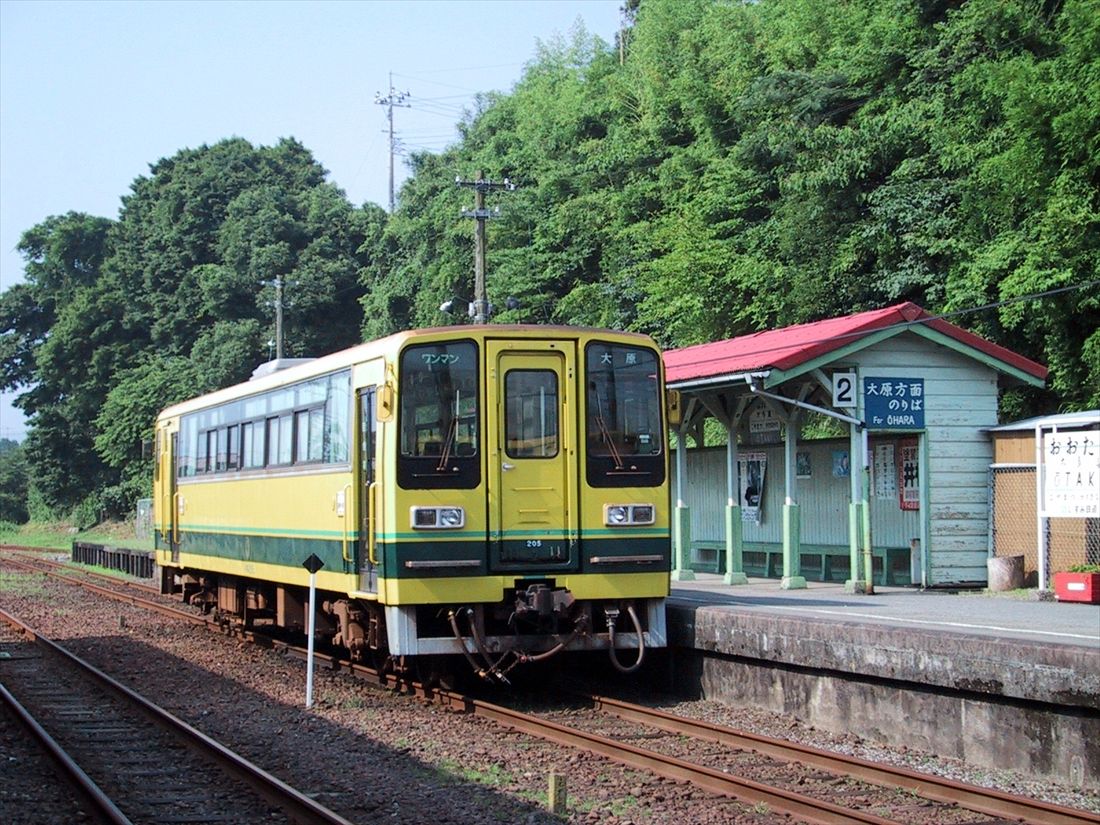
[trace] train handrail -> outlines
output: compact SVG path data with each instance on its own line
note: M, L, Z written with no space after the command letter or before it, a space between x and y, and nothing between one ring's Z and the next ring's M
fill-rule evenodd
M377 566L378 562L376 556L376 545L375 522L377 509L375 492L378 485L377 480L369 484L367 492L367 506L368 510L367 527L367 537L368 559L371 564Z
M350 493L352 486L350 483L344 486L342 493L344 500L344 504L342 516L342 558L346 563L354 564L354 559L349 556L348 551L349 542L348 537L348 515L351 508L350 503Z
M172 541L173 545L179 545L179 526L181 513L180 510L180 504L182 497L180 491L175 491L172 495Z

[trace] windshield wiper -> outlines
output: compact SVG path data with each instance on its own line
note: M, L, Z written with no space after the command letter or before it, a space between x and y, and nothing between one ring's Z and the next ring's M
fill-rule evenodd
M601 396L594 381L589 385L595 396L597 404L597 411L595 417L595 421L602 437L614 462L616 471L623 471L624 465L621 456L614 442L614 440L605 422L603 415L603 404Z
M441 449L441 453L440 460L436 468L437 472L442 472L446 470L457 433L459 418L459 390L456 390L454 404L452 411L452 416L447 429L447 433Z

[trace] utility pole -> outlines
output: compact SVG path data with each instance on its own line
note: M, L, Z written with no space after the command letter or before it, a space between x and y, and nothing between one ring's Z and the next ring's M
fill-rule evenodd
M411 92L399 92L393 88L392 71L389 75L389 93L384 96L376 91L374 103L386 107L387 113L389 144L389 211L391 215L395 210L394 160L397 150L397 141L395 135L393 117L393 110L395 106L400 107L410 108L411 104L407 102Z
M289 304L285 299L285 289L288 285L295 288L299 283L296 279L287 283L285 275L277 273L272 280L260 282L263 287L274 287L274 300L266 303L273 309L275 320L275 333L273 339L268 341L269 351L273 344L275 351L275 360L282 359L284 355L284 312ZM291 301L288 306L294 306Z
M275 279L275 321L276 325L275 334L276 345L275 356L276 360L282 359L284 350L283 345L283 275L277 275Z
M475 192L475 207L473 211L465 210L461 213L463 217L475 218L475 275L474 300L470 306L470 313L476 324L486 323L490 314L490 306L488 302L485 277L485 266L487 245L485 222L495 216L499 216L499 206L494 212L485 207L485 193L496 190L513 191L517 187L506 178L498 183L483 179L482 172L478 171L475 181L466 181L456 177L456 185L473 188Z

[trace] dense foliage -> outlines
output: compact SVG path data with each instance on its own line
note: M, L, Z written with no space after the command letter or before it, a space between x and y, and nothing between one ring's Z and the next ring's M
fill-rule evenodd
M269 356L273 325L274 280L281 277L285 285L285 339L287 356L323 353L358 342L362 272L385 219L380 209L354 209L304 147L289 139L267 149L235 138L161 160L134 183L116 221L74 214L49 219L25 233L19 248L26 259L26 280L0 295L0 349L3 386L25 388L17 403L30 417L26 454L36 490L47 503L68 510L92 496L98 510L123 511L149 489L151 461L143 447L157 411L173 402L247 378L252 369Z
M288 285L288 355L315 354L406 327L463 321L438 310L446 298L472 299L470 192L453 185L456 177L510 178L519 189L489 196L503 214L489 223L489 290L497 321L602 325L645 331L672 347L912 300L1052 368L1047 391L1010 392L1001 403L1005 417L1100 405L1100 0L761 0L631 0L621 50L578 31L543 44L511 93L484 95L460 125L460 139L444 153L415 155L396 215L351 206L304 147L290 139L265 149L235 138L163 159L133 185L116 222L74 213L48 219L23 235L27 280L0 295L0 384L24 389L19 404L32 416L25 456L36 491L45 501L69 507L93 491L102 505L121 508L148 485L148 465L138 458L155 411L176 399L239 380L268 354L273 278L282 275Z
M469 295L469 229L456 215L468 197L447 182L475 171L519 182L520 191L496 199L506 217L490 223L490 297L499 307L507 295L520 298L521 308L499 314L497 319L608 325L648 331L666 345L684 345L911 300L976 331L1052 367L1048 393L1013 393L1003 401L1005 415L1100 406L1100 203L1100 2L1020 0L837 0L745 3L708 0L643 0L627 37L625 56L581 32L543 47L511 94L485 99L463 125L463 141L441 156L417 156L398 211L386 231L388 268L371 284L367 332L444 320L435 308L449 294ZM1026 297L1068 287L1069 291L1041 300ZM983 313L960 311L1004 303Z

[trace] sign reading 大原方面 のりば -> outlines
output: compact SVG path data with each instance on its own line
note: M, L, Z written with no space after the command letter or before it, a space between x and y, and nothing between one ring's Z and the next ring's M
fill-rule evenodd
M1100 430L1047 432L1043 436L1043 464L1042 485L1043 515L1059 517L1100 517Z
M864 404L864 420L870 429L891 429L918 430L924 428L925 399L924 378L876 377L864 377L863 382Z

